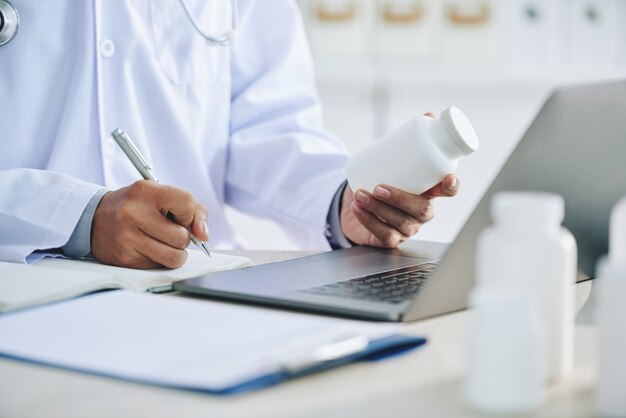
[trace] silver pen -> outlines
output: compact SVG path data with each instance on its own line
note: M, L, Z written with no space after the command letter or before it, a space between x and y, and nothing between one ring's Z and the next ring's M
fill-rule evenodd
M118 128L111 133L112 136L132 163L142 176L144 179L156 182L160 182L152 172L152 167L142 155L129 136L122 130ZM205 243L199 240L191 233L191 241L210 257L212 257Z

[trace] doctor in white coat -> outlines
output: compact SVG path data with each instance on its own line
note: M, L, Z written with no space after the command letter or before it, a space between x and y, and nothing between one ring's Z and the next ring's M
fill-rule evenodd
M352 191L345 183L346 152L341 142L322 128L312 65L297 5L290 0L185 0L12 0L12 5L19 11L20 27L14 38L0 48L0 260L31 263L47 255L92 256L104 263L141 268L178 266L184 263L191 233L221 249L241 246L236 234L224 215L225 204L254 215L277 220L303 248L345 247L354 244L394 247L418 231L420 225L432 217L430 198L457 194L459 180L452 175L421 197L380 185L374 194ZM161 184L138 181L140 176L109 134L118 126L128 132L158 174ZM232 30L235 23L236 37L219 45L204 38L199 30L217 37ZM188 3L189 16L182 3ZM233 20L233 7L239 15Z

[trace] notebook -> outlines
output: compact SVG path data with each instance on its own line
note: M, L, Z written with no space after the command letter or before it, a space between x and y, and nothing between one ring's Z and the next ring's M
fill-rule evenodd
M424 338L400 335L399 325L354 321L165 295L113 291L99 293L63 302L11 313L0 316L0 355L12 358L131 381L160 386L222 394L240 393L273 385L289 379L360 360L378 360L401 353L424 344Z
M141 270L110 266L93 261L58 258L47 258L40 261L35 266L0 262L0 313L34 305L66 299L105 289L125 289L141 292L147 291L157 293L171 290L172 282L213 272L246 267L252 264L249 258L222 254L212 252L210 258L197 250L188 250L188 259L182 267L175 269L163 269Z

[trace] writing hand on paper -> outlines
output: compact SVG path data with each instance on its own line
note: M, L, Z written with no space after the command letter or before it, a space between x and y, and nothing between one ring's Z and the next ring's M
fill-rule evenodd
M209 239L208 229L206 225L207 209L196 201L191 194L183 190L149 181L141 180L130 186L105 194L96 210L92 223L91 246L93 256L102 263L119 266L144 269L160 267L176 268L181 266L187 259L186 248L190 241L190 231L199 239L205 241Z
M460 182L454 174L448 174L441 182L421 195L412 194L386 185L378 185L372 194L360 189L355 194L350 187L346 186L342 198L342 206L340 216L342 230L348 239L357 244L389 248L395 248L419 231L421 225L431 220L434 215L431 200L436 197L445 196L452 197L458 193Z

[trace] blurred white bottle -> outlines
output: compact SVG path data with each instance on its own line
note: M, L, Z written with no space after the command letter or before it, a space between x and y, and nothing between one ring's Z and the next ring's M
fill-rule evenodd
M577 268L577 254L575 241L571 233L561 226L564 216L564 203L562 198L556 194L536 192L504 192L494 195L491 201L491 212L494 224L480 234L477 246L476 280L479 287L517 289L520 293L533 292L540 298L546 329L546 345L547 349L546 380L554 380L566 376L571 370L573 363L575 306L575 284Z
M446 174L455 172L460 157L469 155L477 150L479 146L477 135L467 117L457 107L449 107L436 120L426 116L418 116L393 130L364 149L351 156L347 165L347 175L348 181L353 190L363 189L372 193L377 184L385 184L417 194L421 194L441 181Z
M609 257L599 263L598 270L599 303L598 310L599 345L599 370L597 396L597 410L600 417L626 417L626 393L625 389L626 381L626 198L623 198L614 208L611 215L610 228Z
M475 309L471 312L469 325L467 329L467 365L465 385L466 401L475 409L486 412L500 414L519 413L531 411L543 404L544 394L545 366L545 333L540 300L536 294L497 288L479 287L470 294L470 306Z

